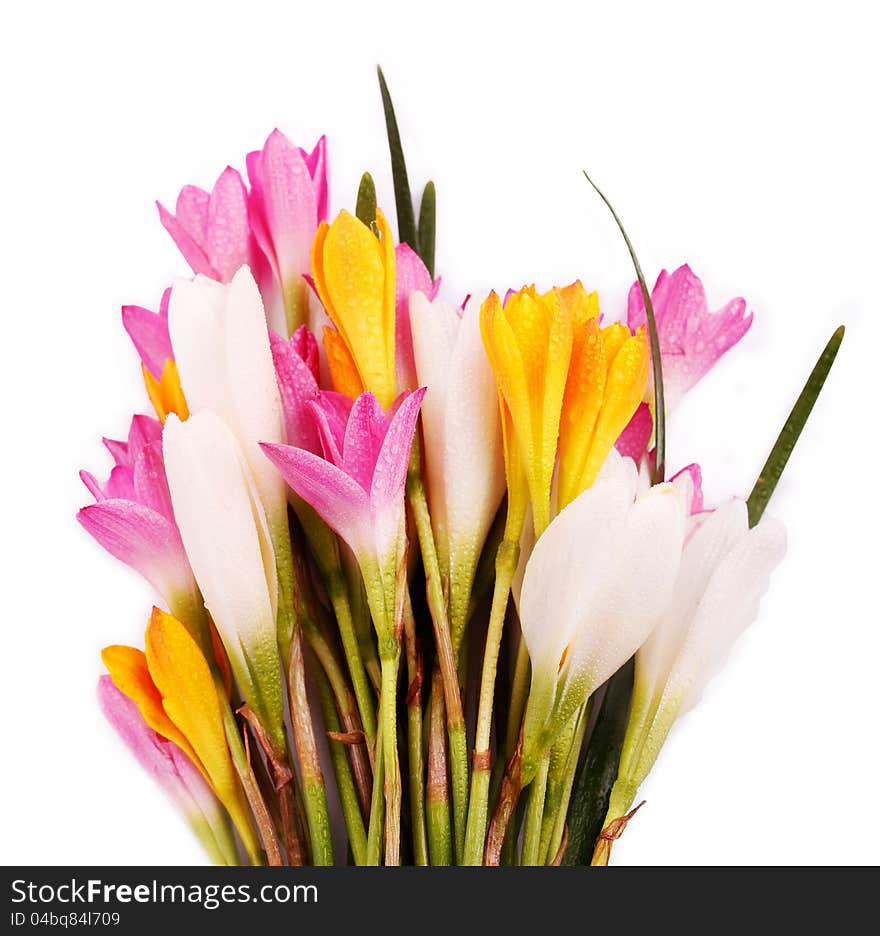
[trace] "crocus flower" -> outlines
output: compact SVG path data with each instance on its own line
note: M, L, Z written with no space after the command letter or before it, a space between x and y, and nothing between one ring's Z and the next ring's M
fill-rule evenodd
M529 782L540 760L561 729L595 689L611 676L645 641L669 600L678 569L685 528L686 506L672 482L655 486L637 497L637 472L630 459L621 459L617 476L607 475L573 501L553 520L534 548L525 571L520 608L522 631L531 659L532 679L523 736L523 784Z
M772 572L785 554L786 531L780 522L767 517L750 531L746 503L734 498L714 511L697 513L689 520L689 535L684 547L672 597L653 630L636 655L632 704L617 777L612 793L605 825L626 815L639 786L648 774L675 720L698 702L706 684L724 662L733 643L756 616ZM606 861L611 839L600 843L598 859Z
M481 306L481 327L484 344L499 388L508 492L508 526L511 540L518 539L530 497L536 535L540 536L550 521L552 480L555 467L562 405L573 341L572 316L557 288L540 295L532 285L509 295L504 305L494 290Z
M140 306L128 305L122 308L123 324L141 358L144 381L148 396L160 420L164 421L169 412L174 412L182 419L187 419L188 411L172 350L168 324L168 311L171 289L164 290L160 303L159 312L155 313Z
M324 338L333 385L338 391L356 397L361 389L372 392L384 408L390 407L397 394L396 357L396 329L395 252L391 231L381 210L377 210L376 224L380 237L350 213L342 211L331 225L321 224L315 238L311 253L312 276L320 299L335 328L325 328Z
M258 441L280 442L283 438L282 409L261 297L248 267L236 271L229 284L222 285L200 275L191 281L178 280L173 286L169 309L169 327L172 344L191 413L211 410L222 419L235 436L246 458L274 537L287 536L286 504L283 481L258 449Z
M374 619L378 627L393 621L397 571L404 545L404 490L412 442L425 389L403 395L388 415L372 393L367 392L358 397L346 418L334 402L321 401L310 404L317 420L324 449L323 458L308 450L291 446L266 444L261 447L296 494L313 507L322 518L351 548L362 570Z
M186 753L207 781L230 815L249 855L253 858L259 855L260 847L251 822L244 794L229 752L216 685L206 658L181 623L172 616L154 607L145 635L146 653L130 647L107 647L101 654L116 688L136 704L141 716L151 729Z
M146 771L160 786L187 821L215 864L234 866L238 864L235 846L222 807L206 781L191 759L174 743L166 739L147 725L134 702L117 689L110 676L101 676L98 683L98 699L101 709L107 720Z
M317 453L321 451L319 432L309 404L319 398L319 360L317 342L305 326L300 326L288 340L270 331L270 344L283 410L286 443L301 448Z
M260 280L264 294L278 292L285 316L279 321L270 312L270 323L276 331L287 336L308 321L309 292L304 277L310 271L310 249L319 224L326 220L328 208L328 184L325 137L321 137L311 153L297 147L282 133L276 129L268 137L262 149L248 154L247 169L251 190L248 199L248 213L255 240L271 271L275 287L270 289ZM264 295L267 306L271 306L274 295Z
M675 407L685 393L705 375L725 353L741 339L752 323L752 314L746 314L746 301L742 298L734 298L716 313L710 313L702 283L686 264L669 274L662 270L652 290L651 298L656 320L662 360L665 401L667 411ZM631 329L641 328L646 322L645 308L639 285L636 281L629 292L627 320ZM651 379L646 392L646 400L653 405L653 383Z
M427 388L422 408L427 492L442 575L448 577L450 609L454 647L461 641L475 569L489 529L504 493L505 483L497 385L481 340L479 316L476 310L460 310L437 298L432 303L423 292L413 292L410 301L410 319L418 382Z
M218 630L243 697L278 744L284 750L283 705L276 623L278 594L275 556L269 526L258 489L242 449L224 421L210 410L197 412L184 423L172 416L166 421L163 436L169 488L182 539L205 603Z
M579 281L562 293L567 298L573 319L573 343L563 403L559 442L558 507L563 508L593 483L612 447L633 416L642 399L647 379L650 360L644 327L632 334L622 323L599 328L596 294L587 295Z
M419 256L405 243L395 247L395 287L396 303L395 321L397 382L399 390L412 390L425 381L418 379L413 344L414 340L410 324L411 310L410 298L419 292L432 301L436 298L440 285L440 279L432 280L429 272Z
M220 175L210 193L192 185L187 185L179 192L174 215L157 202L161 222L173 239L194 272L220 282L229 282L238 269L251 261L251 235L248 217L247 193L240 174L228 166Z
M177 526L166 479L163 457L161 423L147 416L135 416L132 420L127 441L103 440L116 463L107 481L102 486L90 472L80 471L80 476L97 503L80 509L77 520L111 555L133 568L153 585L175 615L183 621L202 644L206 645L207 632L201 598Z

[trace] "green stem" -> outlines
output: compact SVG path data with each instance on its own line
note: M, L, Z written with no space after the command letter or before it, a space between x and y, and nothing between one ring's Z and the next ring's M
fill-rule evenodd
M566 814L576 771L579 753L588 721L589 701L569 723L552 750L549 768L544 820L542 824L541 835L540 864L547 865L555 858L560 846L564 832Z
M290 646L288 677L289 710L294 742L300 769L300 774L311 852L311 863L318 866L333 866L333 852L329 817L324 780L317 748L307 694L303 650L302 627L296 627Z
M495 681L506 608L519 556L519 543L505 538L499 547L496 559L496 578L483 662L476 730L474 756L463 863L469 865L481 865L488 820L488 799L490 776L490 742Z
M520 634L518 643L514 673L511 689L511 695L504 753L504 763L509 760L517 746L529 691L530 659L524 640Z
M416 643L416 628L409 593L404 591L404 638L409 686L407 694L407 705L409 769L409 793L414 859L416 865L425 866L429 864L428 846L426 829L423 736L421 697L422 667Z
M521 864L525 866L535 866L539 864L540 835L544 810L550 760L549 752L542 760L534 780L530 786L528 804L526 811Z
M384 776L384 754L383 731L378 731L375 755L375 766L369 823L368 830L367 843L366 866L377 866L381 864L385 813Z
M392 655L380 653L381 673L382 677L379 714L380 720L380 733L383 739L384 780L385 800L385 865L396 866L400 864L400 831L401 789L397 750L396 694L399 663L399 651Z
M367 840L357 787L344 743L329 739L329 752L344 820L353 857L356 865L361 866L366 863ZM327 676L320 666L314 671L324 723L328 732L339 733L343 730L337 713L333 689Z
M429 704L427 794L427 808L428 836L431 864L435 866L449 866L453 860L448 778L444 703L439 668L434 669Z
M468 805L468 760L466 732L458 678L443 590L443 585L424 486L418 461L418 453L414 445L414 454L407 482L407 492L411 509L416 525L425 573L428 603L433 624L436 647L442 677L449 743L450 772L452 781L453 823L456 859L460 861L463 855Z

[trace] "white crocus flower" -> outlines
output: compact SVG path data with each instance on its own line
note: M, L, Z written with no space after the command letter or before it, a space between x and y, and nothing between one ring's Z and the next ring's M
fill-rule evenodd
M212 411L223 420L236 438L247 461L274 536L277 528L286 532L286 494L283 479L257 446L259 442L281 443L285 441L281 403L270 346L263 305L258 288L248 267L238 269L229 284L221 284L202 275L190 280L178 280L173 286L169 306L169 330L176 363L190 412Z
M532 662L532 681L524 727L522 782L529 783L541 758L566 722L591 694L632 656L647 638L670 599L679 566L688 507L674 484L659 484L636 496L637 476L634 465L624 459L616 468L578 497L555 518L534 547L524 574L520 606L522 631Z
M430 302L420 291L410 296L410 317L415 361L419 384L428 387L421 411L424 429L427 492L442 573L449 578L450 610L454 644L458 647L463 633L473 577L485 539L505 491L505 482L497 385L482 342L478 310L460 310L439 299Z
M205 602L220 635L242 695L283 751L284 744L282 683L276 634L277 592L276 560L265 512L250 467L236 439L223 420L208 410L196 413L183 423L174 415L168 416L162 436L166 472L174 514L189 561Z
M685 545L672 599L652 633L636 655L633 700L617 778L612 794L606 824L625 815L640 785L647 776L675 720L698 702L706 685L725 660L735 640L756 617L760 601L769 584L770 575L784 555L787 540L783 524L767 517L750 531L746 503L736 498L711 512L691 517L691 533Z

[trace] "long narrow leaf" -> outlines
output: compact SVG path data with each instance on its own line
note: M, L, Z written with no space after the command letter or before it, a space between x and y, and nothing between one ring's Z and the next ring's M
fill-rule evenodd
M418 236L412 199L398 126L391 97L381 67L377 67L390 153L395 197L399 239L401 243L406 243L419 254Z
M372 226L376 219L377 199L375 185L370 172L364 172L359 185L356 204L356 215L358 219L368 226Z
M841 324L832 335L814 367L778 436L747 500L749 524L754 527L760 519L778 483L801 433L829 374L843 339L845 328Z
M426 185L423 193L420 208L418 230L419 254L433 280L435 261L436 224L436 193L434 183L430 180Z
M620 756L627 725L634 677L634 662L631 658L608 682L604 699L588 743L586 755L574 788L567 818L569 837L563 860L563 865L590 865L595 843L601 831L608 808L611 789L617 777Z
M654 385L655 405L654 419L655 423L655 452L654 483L664 481L665 472L665 408L660 345L654 312L649 291L638 260L631 242L616 212L604 194L595 184L584 169L583 175L609 209L624 239L634 266L645 306L651 352Z

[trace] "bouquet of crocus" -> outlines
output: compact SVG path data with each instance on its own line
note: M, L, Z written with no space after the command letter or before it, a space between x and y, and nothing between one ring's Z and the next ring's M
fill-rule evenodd
M680 469L666 478L665 415L749 329L752 318L739 297L712 314L700 281L687 266L660 274L650 292L621 225L638 276L622 315L600 315L598 297L579 281L542 291L533 286L475 297L447 297L434 273L435 192L427 183L416 219L391 100L379 72L396 195L397 241L365 173L354 214L342 209L330 222L325 138L308 153L276 130L246 161L247 181L227 167L210 191L184 186L173 213L159 204L160 220L195 273L166 289L157 312L128 305L122 311L156 416L134 415L126 441L104 440L116 464L105 482L81 473L95 502L79 511L80 523L104 548L147 578L160 597L146 627L144 647L107 646L98 691L102 711L135 755L170 795L216 864L328 865L346 858L358 865L603 864L633 813L636 796L676 719L690 708L738 635L752 620L786 544L783 525L761 515L835 357L843 329L828 342L750 496L704 505L699 467L674 454Z

